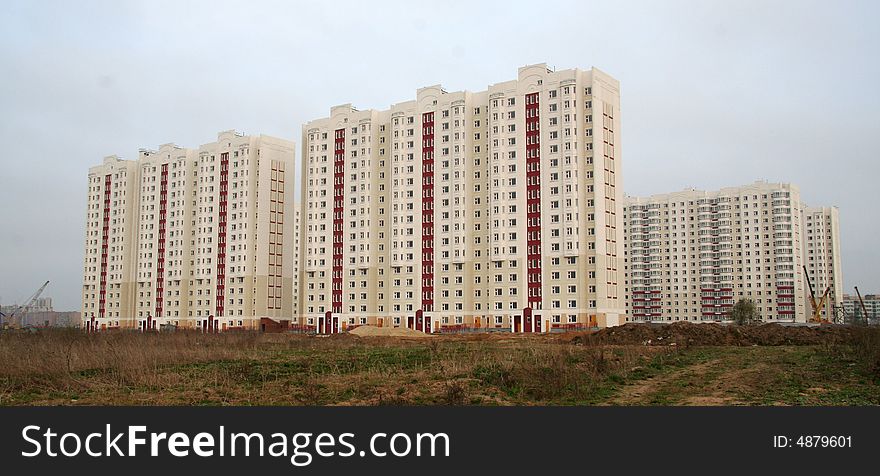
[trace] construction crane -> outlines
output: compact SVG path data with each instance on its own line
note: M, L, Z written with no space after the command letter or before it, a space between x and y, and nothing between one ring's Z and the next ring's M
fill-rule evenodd
M865 319L865 325L869 324L869 318L863 301L857 286L855 286L855 290L858 298L859 300L860 306Z
M826 287L821 299L817 302L813 287L806 266L803 266L804 273L810 292L810 299L813 313L809 320L810 323L830 323L828 319L823 319L821 315L826 303L826 301L830 292L831 288L830 286Z
M7 325L14 327L20 327L22 317L26 314L43 292L50 282L46 281L24 304L17 307L7 316Z

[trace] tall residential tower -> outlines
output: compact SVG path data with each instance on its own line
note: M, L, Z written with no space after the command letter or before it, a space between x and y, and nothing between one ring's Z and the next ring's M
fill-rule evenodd
M90 168L83 293L83 323L88 329L117 328L157 329L162 323L211 330L238 328L258 329L260 317L288 319L295 314L294 144L268 136L246 136L231 130L219 133L217 141L190 150L166 143L157 150L141 150L135 162L108 157L101 166Z
M521 68L516 80L495 84L480 92L448 92L438 85L419 89L414 100L398 103L385 110L358 110L348 104L332 108L329 117L308 122L302 130L301 324L336 327L365 324L433 329L442 326L509 328L515 331L541 331L551 327L616 325L623 316L623 200L620 172L620 106L618 82L598 69L553 71L540 64Z
M752 299L764 321L773 322L805 322L811 310L808 284L804 270L805 264L819 297L827 286L831 286L831 302L840 303L841 293L838 222L835 208L808 209L801 200L799 188L791 184L756 182L748 185L712 191L689 190L645 197L626 197L625 211L627 320L636 322L709 321L729 321L728 313L738 299Z
M821 317L827 320L832 320L836 315L836 308L843 308L843 279L841 267L840 246L839 213L837 207L806 207L803 214L805 223L805 253L804 260L817 300L828 290L828 297L823 307Z

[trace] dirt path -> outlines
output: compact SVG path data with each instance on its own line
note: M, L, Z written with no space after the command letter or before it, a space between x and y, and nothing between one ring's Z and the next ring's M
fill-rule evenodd
M687 405L727 405L733 403L730 398L724 396L718 388L708 394L704 391L715 379L711 372L722 364L720 358L695 364L667 373L658 375L624 386L617 395L608 401L608 405L654 405L658 404ZM681 395L682 393L691 395Z
M621 388L617 394L608 401L608 405L678 405L687 406L736 405L764 403L769 392L779 385L780 370L770 362L748 358L753 349L748 349L740 352L726 351L722 354L701 362L697 362L641 380L633 382ZM785 399L774 399L775 404L786 404ZM809 389L813 393L820 393L822 389Z

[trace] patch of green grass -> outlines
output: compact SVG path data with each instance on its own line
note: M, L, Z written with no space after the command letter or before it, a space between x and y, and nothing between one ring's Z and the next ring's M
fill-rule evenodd
M754 405L880 405L880 390L848 354L846 349L818 346L780 347L711 347L688 349L672 357L664 356L653 359L647 366L630 373L626 381L629 385L652 379L657 380L657 384L651 387L648 395L644 395L638 403L652 405L672 405L686 403L695 397L711 397L728 403Z

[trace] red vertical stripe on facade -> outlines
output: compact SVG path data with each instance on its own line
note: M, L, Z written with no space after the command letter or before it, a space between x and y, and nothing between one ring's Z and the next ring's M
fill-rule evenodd
M526 94L525 112L526 134L526 179L527 209L527 264L528 298L529 307L540 309L542 300L541 231L540 137L539 114L539 93Z
M109 235L110 213L111 187L112 185L111 174L105 175L103 213L101 255L99 301L99 317L105 318L108 257L108 247Z
M217 250L216 277L215 314L218 318L224 315L225 307L226 250L227 234L227 207L228 185L228 174L229 152L221 153L220 166L218 234ZM209 328L213 327L213 322L209 322Z
M166 226L167 192L168 164L161 165L160 188L159 209L158 249L157 256L156 294L155 299L155 318L161 317L163 312L164 294L165 257L166 239ZM153 328L155 324L149 319L147 325L147 329Z
M333 233L332 289L332 313L342 313L343 289L343 276L344 218L344 209L345 195L344 182L345 160L345 128L335 130L334 160Z
M422 114L422 240L421 245L422 259L422 304L421 308L423 312L433 312L434 284L434 249L433 245L434 225L434 112Z

